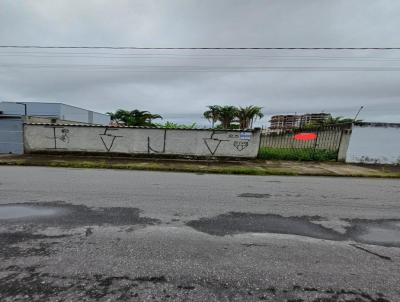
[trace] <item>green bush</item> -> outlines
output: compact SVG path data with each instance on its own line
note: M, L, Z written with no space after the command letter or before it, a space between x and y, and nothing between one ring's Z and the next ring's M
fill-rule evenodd
M337 159L337 151L326 150L320 149L304 148L300 149L292 148L275 148L261 147L258 156L261 159L289 160L304 161L331 161Z
M194 129L197 127L196 123L188 124L180 124L168 121L167 120L164 124L160 123L153 124L156 126L156 127L170 129Z

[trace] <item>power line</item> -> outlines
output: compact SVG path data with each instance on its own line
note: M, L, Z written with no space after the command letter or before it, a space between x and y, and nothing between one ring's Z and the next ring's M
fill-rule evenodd
M256 72L279 71L340 71L346 72L381 71L400 71L400 67L359 67L345 66L341 67L319 66L248 66L207 66L185 65L172 65L168 66L164 65L119 65L81 64L0 64L0 68L11 68L46 69L55 69L72 70L77 69L81 71L99 70L110 71L146 72Z
M29 49L118 49L122 50L126 49L139 50L400 50L400 47L146 47L124 46L50 46L28 45L0 45L0 48L6 48Z
M137 54L107 53L85 52L39 52L0 52L0 57L14 57L57 58L94 58L117 59L174 59L189 58L193 59L228 58L255 59L289 60L306 60L317 61L321 60L338 61L372 61L385 62L400 61L400 57L363 57L345 56L347 57L339 56L328 57L318 56L286 56L282 55L278 56L272 55L226 54L221 55L211 54L206 55L186 54L177 54L141 53Z

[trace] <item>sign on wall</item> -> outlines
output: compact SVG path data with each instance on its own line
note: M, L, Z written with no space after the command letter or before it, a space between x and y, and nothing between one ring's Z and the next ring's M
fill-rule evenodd
M241 132L240 135L240 139L243 140L251 140L252 134L251 132Z

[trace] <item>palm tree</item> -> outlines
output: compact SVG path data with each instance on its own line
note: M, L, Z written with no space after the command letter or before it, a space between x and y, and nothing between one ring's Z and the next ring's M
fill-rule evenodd
M228 129L231 127L231 123L233 122L237 115L238 108L234 106L228 106L213 105L209 106L206 106L210 109L203 113L203 116L207 119L212 123L212 127L214 128L216 122L218 121L221 123L221 127L224 129Z
M231 124L237 116L238 110L238 108L234 106L228 106L230 105L226 106L220 106L218 113L218 120L220 121L223 128L223 129L227 129L231 128Z
M251 105L251 106L244 107L240 107L237 112L237 117L239 120L240 125L240 129L246 129L253 128L254 122L257 118L261 119L264 115L262 112L262 107L256 106Z
M219 118L219 114L221 106L217 105L211 105L206 107L210 109L208 110L203 113L203 115L208 121L212 123L212 127L213 129L216 122L217 122Z
M141 111L136 109L132 111L122 110L124 109L120 109L113 113L109 113L112 120L114 120L121 121L125 123L125 125L132 126L155 126L152 124L152 120L157 119L162 119L161 115L157 114L153 114L148 111Z

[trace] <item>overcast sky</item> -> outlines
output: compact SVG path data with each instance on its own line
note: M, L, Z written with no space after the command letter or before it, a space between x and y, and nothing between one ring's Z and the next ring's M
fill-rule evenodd
M353 116L361 105L366 106L360 117L367 121L400 122L400 51L224 51L198 51L98 50L0 49L0 101L38 101L61 102L102 112L113 111L119 108L148 110L163 115L166 119L185 122L199 121L206 106L212 104L255 105L264 106L265 124L271 114L331 111L334 115ZM396 0L186 0L0 0L0 45L121 46L156 47L400 47L400 1Z

